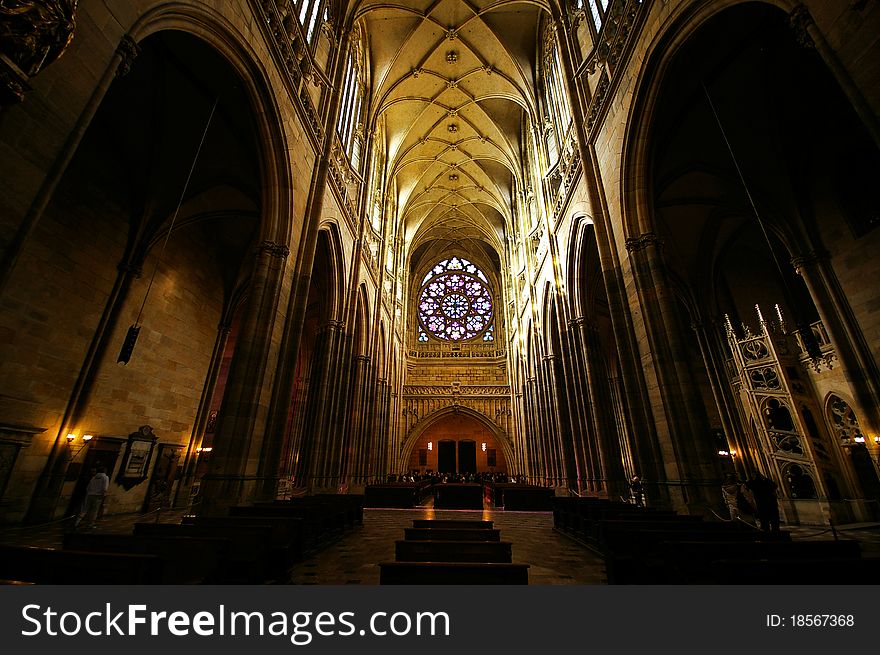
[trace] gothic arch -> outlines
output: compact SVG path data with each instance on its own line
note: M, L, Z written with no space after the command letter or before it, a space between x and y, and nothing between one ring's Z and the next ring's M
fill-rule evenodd
M497 424L484 414L468 407L459 405L450 405L434 412L420 420L411 429L400 450L398 462L399 470L405 470L407 463L412 455L413 448L425 431L438 422L453 414L461 414L474 419L489 430L498 445L502 450L505 459L510 467L515 461L510 437Z
M128 36L137 42L153 34L167 30L182 31L200 39L222 55L238 75L250 101L261 147L260 160L262 211L259 240L289 246L295 235L291 234L289 217L293 211L293 194L295 186L290 174L290 163L285 156L287 139L282 127L285 123L273 88L284 88L283 82L263 63L271 61L271 57L258 53L253 47L253 41L241 33L223 16L200 6L178 3L161 4L144 14L129 29Z

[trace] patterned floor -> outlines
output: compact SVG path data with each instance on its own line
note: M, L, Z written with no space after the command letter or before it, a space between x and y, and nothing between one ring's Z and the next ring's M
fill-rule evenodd
M404 528L412 526L412 520L421 518L491 520L500 531L501 540L512 542L513 562L529 564L529 584L536 585L582 584L605 584L605 573L603 561L588 549L553 530L553 518L551 512L505 512L501 510L470 511L466 510L436 510L426 508L409 510L365 509L364 526L347 535L333 546L296 566L292 572L292 584L344 585L349 584L377 585L379 581L379 562L394 560L395 541L404 537Z

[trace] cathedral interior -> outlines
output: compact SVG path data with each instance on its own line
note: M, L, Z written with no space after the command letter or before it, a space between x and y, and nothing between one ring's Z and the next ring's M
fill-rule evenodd
M714 522L729 520L721 485L727 473L744 482L759 473L773 481L783 526L802 529L880 523L880 259L870 254L880 245L880 4L873 0L180 0L57 0L0 4L0 526L16 530L62 523L79 512L98 466L109 478L101 520L166 510L209 519L246 505L312 498L363 498L382 485L479 484L486 495L505 484L547 494L543 511L577 501L631 502L631 478L641 478L647 507Z

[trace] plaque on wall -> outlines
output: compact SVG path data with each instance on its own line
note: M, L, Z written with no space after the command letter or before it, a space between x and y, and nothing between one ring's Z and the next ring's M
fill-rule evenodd
M144 481L146 478L155 444L158 438L153 434L152 427L148 425L140 426L138 431L129 434L122 466L115 481L128 490Z

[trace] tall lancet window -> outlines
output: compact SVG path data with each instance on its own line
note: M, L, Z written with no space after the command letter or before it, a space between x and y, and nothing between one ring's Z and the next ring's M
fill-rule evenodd
M552 168L557 162L572 121L571 105L566 87L560 60L559 45L554 28L548 25L545 31L543 64L544 82L544 97L548 162Z
M487 277L477 266L464 258L453 257L437 263L423 278L418 295L418 341L426 342L433 338L448 342L459 342L479 339L485 342L494 341L494 304Z
M346 67L345 78L342 89L342 104L337 123L337 133L352 166L356 170L360 169L363 140L365 98L364 63L361 59L361 45L359 39L360 31L355 31L352 35L353 44L346 56Z
M306 36L306 40L310 43L312 42L317 30L322 0L297 0L295 4L295 9L297 10L299 21Z

